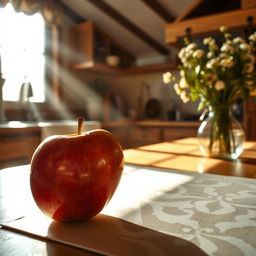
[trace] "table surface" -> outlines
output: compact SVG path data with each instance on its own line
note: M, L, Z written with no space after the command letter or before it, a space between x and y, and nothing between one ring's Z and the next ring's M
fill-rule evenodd
M214 158L203 157L199 150L197 138L185 138L177 140L144 146L137 148L124 150L124 152L126 163L132 164L162 168L196 172L201 173L217 174L222 175L252 178L256 178L256 142L251 142L247 141L244 145L244 151L238 159L233 161Z
M240 159L235 161L228 161L201 157L194 139L186 139L177 141L146 146L136 149L124 150L126 163L132 163L137 165L126 165L125 171L120 184L113 198L102 213L140 226L147 229L158 231L169 236L163 238L168 241L184 245L184 240L192 243L186 246L199 246L186 251L191 256L195 252L199 255L205 252L210 255L256 255L256 244L255 240L256 232L256 180L241 177L256 177L255 143L251 142L246 143L246 149ZM0 225L0 255L100 255L98 253L57 242L48 237L33 235L14 228L8 228L9 223L14 225L29 217L35 205L32 199L29 187L29 166L19 166L0 170ZM33 220L28 228L33 228ZM128 194L126 189L132 186ZM127 194L127 198L123 198L123 194ZM205 173L216 174L222 175L210 175ZM228 176L240 176L240 177L226 177ZM201 251L195 251L200 247Z

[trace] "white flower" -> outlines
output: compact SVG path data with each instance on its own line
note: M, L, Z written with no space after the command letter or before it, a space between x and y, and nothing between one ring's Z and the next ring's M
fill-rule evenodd
M220 65L224 67L230 68L234 66L234 61L230 58L224 58L226 59L222 59L220 62Z
M207 53L207 58L210 59L214 57L214 53L210 51L210 52Z
M200 49L197 49L193 52L192 57L195 58L200 58L204 55L204 51Z
M219 64L219 60L217 58L213 58L206 63L206 67L210 69L211 68L212 68L217 65Z
M185 78L183 77L182 77L179 82L179 87L182 89L189 88L189 86Z
M198 75L201 69L200 65L197 65L195 69L195 71Z
M224 43L221 48L221 50L220 48L221 52L226 52L232 54L236 51L235 50L234 47L226 43Z
M180 59L181 59L185 57L186 50L184 49L186 48L183 48L179 51L178 56Z
M190 43L190 44L186 46L186 52L192 51L198 48L197 44L193 43Z
M178 83L175 83L174 86L175 91L179 96L181 94L183 90L181 89Z
M228 28L226 26L222 26L221 25L220 30L222 33L227 32Z
M208 45L208 47L209 47L211 51L217 51L218 49L218 47L214 38L210 37L208 37L203 40L203 44Z
M214 88L218 91L223 90L225 87L225 82L221 80L217 80L214 86L216 87Z
M205 38L203 40L203 44L207 45L212 43L215 42L214 38L210 37Z
M256 42L256 32L255 32L249 36L249 40L254 41L252 42Z
M194 51L192 50L188 51L187 50L185 57L185 58L189 59L189 58L193 57L193 55Z
M237 37L233 39L233 42L236 44L241 44L245 43L245 40L244 39L240 37Z
M228 45L232 45L231 46L233 45L233 41L229 40L226 40L226 42L224 42Z
M170 82L175 80L175 77L170 73L172 72L165 72L162 76L163 82L166 84L170 83Z
M184 67L186 67L190 69L194 67L193 66L192 63L187 60L186 62L183 62Z
M184 70L180 70L180 75L181 77L185 76L185 74Z
M183 58L185 57L181 58L180 57L181 62L185 65L187 62L187 58Z
M183 103L187 103L190 99L190 97L188 93L184 90L183 90L180 95L180 97L183 102Z
M181 60L182 64L186 67L188 66L188 59L186 58L182 58Z
M250 51L251 50L251 46L249 44L245 43L241 44L239 46L240 49L246 51Z

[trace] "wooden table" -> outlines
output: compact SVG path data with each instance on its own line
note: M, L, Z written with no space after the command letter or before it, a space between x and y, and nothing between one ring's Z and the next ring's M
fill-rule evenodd
M33 207L31 204L31 195L29 189L29 178L28 180L29 168L30 167L27 165L3 169L0 172L0 223L7 222L25 215ZM91 252L87 252L76 248L58 243L48 240L38 238L31 236L27 236L21 233L14 232L0 228L0 256L13 256L20 255L18 256L38 255L42 256L46 255L50 256L57 255L69 256L72 255L76 256L81 255L98 255Z
M252 178L256 177L256 159L255 143L251 142L245 144L246 149L240 159L235 161L227 161L202 157L198 151L195 139L191 138L167 143L162 143L124 151L126 163L132 163L137 165L126 165L125 172L117 191L110 203L95 220L96 221L106 215L125 222L125 226L135 223L139 227L143 228L143 232L154 230L159 231L156 236L163 233L161 240L178 245L186 244L186 251L190 255L205 255L203 251L198 251L194 246L197 242L198 237L204 241L212 236L214 241L220 241L224 233L223 243L220 245L221 251L231 252L225 255L251 255L252 251L256 256L256 245L255 241L256 231L256 180L229 176L243 176ZM8 227L9 223L15 223L24 220L29 219L35 208L29 186L29 165L0 170L0 224L4 224L0 231L0 255L27 255L65 255L103 255L54 241L48 237L43 237L36 234L32 235L28 232ZM213 242L209 241L210 250L217 251L211 255L220 255ZM195 236L193 243L187 243L181 238L186 238L186 234L189 241L189 236ZM158 207L167 200L172 207ZM234 234L238 234L233 243L227 240ZM36 221L31 219L31 229L38 225ZM180 224L187 219L188 226L181 228ZM196 193L189 191L193 186L197 188ZM164 223L161 219L162 213L164 219L171 220ZM145 191L153 193L146 198ZM202 222L196 222L201 213ZM201 247L207 252L208 245ZM159 200L151 196L158 194ZM195 197L189 204L190 196ZM195 215L188 217L193 210ZM246 241L239 241L247 236ZM228 186L226 191L222 186ZM205 196L202 191L208 191ZM125 193L128 198L122 198ZM206 186L201 192L202 185ZM224 222L224 229L220 225ZM142 182L136 178L141 177ZM210 175L205 173L222 175ZM209 209L205 206L209 203ZM215 228L210 227L211 223ZM147 176L150 172L152 176ZM177 224L181 218L181 223ZM214 223L215 218L218 223ZM240 246L237 250L236 245ZM132 201L131 198L138 201Z
M214 158L203 157L198 147L197 138L186 138L177 140L144 146L134 149L128 149L124 151L126 163L132 164L162 168L196 172L201 173L219 174L222 175L243 177L256 178L256 142L246 142L244 146L244 151L239 158L239 159L232 161Z

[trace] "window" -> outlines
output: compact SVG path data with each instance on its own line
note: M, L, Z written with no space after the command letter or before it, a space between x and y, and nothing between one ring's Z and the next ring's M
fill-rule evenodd
M7 4L5 8L0 8L0 40L1 68L2 76L5 80L5 83L3 87L3 99L7 101L15 101L19 100L21 84L27 80L32 84L33 96L29 99L34 102L45 102L45 88L44 84L45 72L45 24L41 15L37 14L29 16L22 13L15 12L11 4Z

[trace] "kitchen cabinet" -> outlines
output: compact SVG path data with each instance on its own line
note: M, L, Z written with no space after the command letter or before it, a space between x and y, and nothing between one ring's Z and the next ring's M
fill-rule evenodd
M118 74L122 72L123 68L130 67L135 58L132 54L131 54L108 35L94 23L90 21L89 21L73 26L70 30L70 45L71 49L70 60L70 68L78 70L86 70L95 71L103 73ZM106 62L106 57L109 55L114 55L120 57L120 63L117 67L109 66Z
M34 127L28 127L26 128L1 128L0 131L0 168L3 168L21 164L27 164L29 163L34 152L37 146L39 145L41 137L41 133L40 128Z
M142 121L120 122L103 122L102 127L112 133L120 143L124 149L129 148L139 147L145 145L153 144L187 137L196 137L198 128L201 122L187 122L165 121L159 121Z
M112 135L118 140L121 145L123 149L128 148L130 147L129 136L129 126L123 126L119 127L108 127L107 130L112 133Z
M130 147L137 147L161 142L162 140L162 133L161 128L157 127L148 127L132 126L130 129L130 135L129 133L130 138L130 140L129 138L131 144Z
M167 128L163 128L163 141L169 141L179 139L186 137L195 137L197 136L197 132L198 128L196 127L179 127L181 128L175 127L171 127Z

